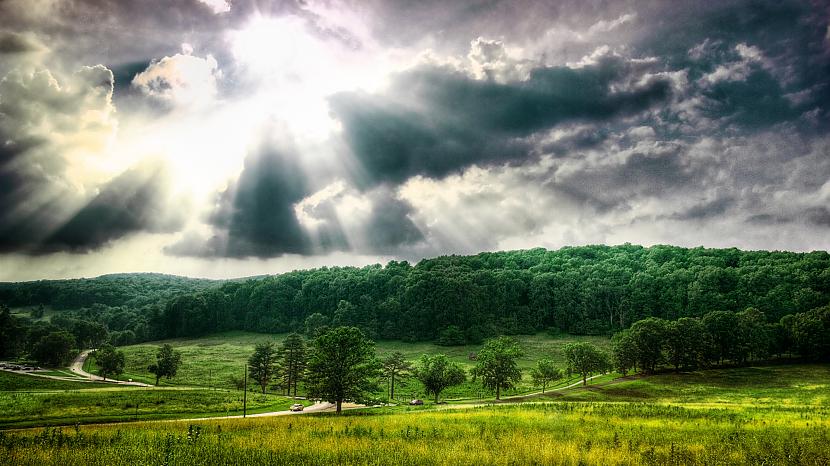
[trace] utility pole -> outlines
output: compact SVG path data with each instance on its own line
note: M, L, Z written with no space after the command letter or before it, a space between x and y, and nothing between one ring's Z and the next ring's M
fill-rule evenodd
M244 374L244 383L243 404L243 418L247 417L246 416L247 406L247 364L245 365Z

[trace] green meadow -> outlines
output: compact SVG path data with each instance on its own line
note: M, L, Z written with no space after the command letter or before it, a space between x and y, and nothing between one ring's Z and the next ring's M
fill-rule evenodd
M154 377L146 369L154 360L159 344L168 343L182 353L182 362L176 377L170 380L162 379L161 386L198 386L231 389L235 387L231 378L242 379L245 364L257 343L272 341L279 345L286 334L269 335L243 332L228 332L195 339L175 339L122 347L126 357L125 371L118 379L155 383ZM577 341L588 341L604 349L609 349L609 340L605 337L577 337L569 335L552 336L541 333L536 335L524 335L515 337L526 354L517 362L522 369L529 369L538 360L545 357L552 359L563 369L566 365L562 351L563 345ZM470 345L449 347L436 345L432 343L406 343L398 341L381 341L376 343L376 351L381 359L385 354L401 351L409 361L416 361L423 354L443 353L466 369L474 368L475 362L468 357L479 350L482 345ZM448 389L441 396L446 399L477 398L489 397L490 393L481 389L479 384L471 381ZM422 388L416 380L404 380L395 387L400 397L424 397ZM516 389L505 392L506 396L528 393L537 389L526 374L523 381ZM96 369L94 359L89 357L85 369L93 373ZM575 376L554 384L552 388L577 381ZM383 391L378 391L378 397L383 397Z
M285 465L354 464L438 465L449 464L595 464L612 465L643 464L710 464L827 465L830 461L830 402L826 396L830 385L830 370L826 366L804 365L705 371L689 374L667 374L570 390L568 394L553 400L537 396L524 403L486 404L461 408L451 405L414 410L405 407L356 410L340 416L321 414L273 418L135 423L116 425L36 429L3 433L0 437L0 463L31 465L65 464L112 465L153 464L268 464ZM594 401L571 401L590 398Z
M339 417L329 413L245 419L221 419L242 413L243 392L232 388L231 376L241 377L241 370L256 343L271 340L279 344L285 336L231 332L203 338L168 340L183 355L179 375L155 388L130 387L0 373L0 464L42 465L227 464L325 465L332 464L460 465L579 464L626 465L634 464L827 465L830 455L830 366L821 364L763 365L620 377L616 373L602 375L588 385L538 394L526 373L521 384L498 403L473 380L445 391L441 398L451 403L413 407L399 401L390 406L349 410ZM563 368L562 345L587 338L541 334L517 338L525 353L519 364L525 370L541 357L549 357ZM424 343L378 342L378 356L399 350L412 362L425 353L444 353L467 369L475 366L468 354L477 352L480 346L444 347ZM124 347L128 370L120 377L153 382L147 370L161 342ZM285 410L296 401L272 391L264 395L252 390L248 395L249 414ZM423 388L413 380L397 385L401 400L423 396ZM597 336L587 340L607 350L608 340ZM560 388L578 379L571 377L553 385ZM94 371L94 358L86 366Z
M61 381L0 372L0 429L34 426L130 421L140 419L155 419L237 415L243 412L243 392L237 391L181 387L147 388L109 385L111 384ZM251 392L247 398L248 413L254 413L286 410L292 404L297 402L311 404L303 400L297 401L290 398L271 394L263 394Z

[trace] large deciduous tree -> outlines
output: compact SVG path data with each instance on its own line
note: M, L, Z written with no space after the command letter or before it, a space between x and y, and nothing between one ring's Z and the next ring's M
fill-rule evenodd
M73 335L65 331L58 331L49 333L41 338L34 347L32 355L36 361L45 366L52 367L56 367L64 365L69 361L75 341Z
M355 327L337 327L320 334L312 341L311 350L307 368L306 386L309 396L326 400L336 404L336 413L340 415L343 401L364 401L376 387L375 379L379 374L379 364L376 359L374 343L365 336L361 330Z
M562 378L563 374L561 370L555 367L553 361L547 358L543 358L538 361L536 366L529 371L534 384L542 387L542 393L544 393L548 384L554 381Z
M434 355L422 355L415 367L413 372L415 377L423 384L427 394L434 395L434 401L438 404L440 393L445 389L451 386L458 385L464 382L466 378L464 371L458 364L449 361L446 355L440 354Z
M483 386L496 392L496 400L500 399L501 390L510 389L520 382L522 375L516 361L524 354L516 339L504 336L487 341L482 349L477 355L476 376L481 378Z
M163 344L158 350L156 357L156 363L152 364L148 367L148 371L154 374L156 379L155 385L158 385L161 377L165 377L169 380L176 375L181 362L181 353L174 350L170 344Z
M123 351L119 351L109 344L103 344L99 349L94 352L95 361L98 368L98 374L106 380L107 376L117 376L123 373L125 365L125 356Z
M582 377L583 385L587 385L587 378L590 374L604 370L607 365L607 356L602 351L592 344L587 342L578 342L565 345L563 349L566 357L569 372L578 374Z

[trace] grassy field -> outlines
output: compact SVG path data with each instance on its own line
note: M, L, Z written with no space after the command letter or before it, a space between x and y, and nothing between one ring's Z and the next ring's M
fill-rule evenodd
M195 339L179 339L135 345L120 348L126 354L126 371L118 378L154 383L154 378L146 369L154 360L159 344L168 343L182 353L182 364L176 377L170 381L162 380L162 385L208 386L226 388L233 388L230 377L242 377L243 366L253 351L255 344L271 340L280 345L285 335L268 335L240 332L231 332ZM562 349L565 344L576 341L589 341L603 348L608 348L609 340L604 337L577 337L566 335L554 337L544 334L516 337L525 352L525 356L519 361L520 367L527 369L534 365L537 360L544 357L551 358L564 368L565 364ZM469 369L476 363L468 358L469 354L477 352L482 345L472 345L453 347L438 346L431 343L406 343L395 341L381 341L376 345L379 356L399 350L410 360L414 361L424 354L442 353ZM460 386L448 389L442 396L449 399L488 397L490 393L482 391L479 384L470 381ZM410 380L399 384L399 394L403 397L424 397L422 389L418 381ZM509 391L504 395L526 393L534 389L528 375L517 390ZM85 367L91 372L95 370L94 361L91 357Z
M243 394L238 391L180 388L147 389L136 387L115 386L102 383L89 383L53 380L0 372L0 428L121 421L128 420L213 416L241 414ZM309 403L271 394L264 395L252 392L248 394L248 413L285 410L294 402Z
M0 371L0 391L40 390L74 390L101 387L102 384L84 382L64 381L12 373L4 371Z
M583 396L605 397L608 401L555 401L456 409L403 411L408 408L354 411L341 416L314 415L242 420L186 421L23 431L0 435L0 464L110 464L266 464L289 465L334 464L394 464L398 465L485 464L716 464L825 465L830 463L830 405L826 397L830 374L826 365L741 369L729 374L720 370L684 375L663 375L575 391L565 400Z
M687 405L696 404L721 405L800 407L805 406L830 407L830 366L814 364L715 369L679 374L670 374L620 381L608 384L596 384L585 389L549 394L547 398L568 401L614 401L671 403Z

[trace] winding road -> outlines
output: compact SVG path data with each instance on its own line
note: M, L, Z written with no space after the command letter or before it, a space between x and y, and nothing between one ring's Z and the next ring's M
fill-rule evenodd
M89 355L94 350L84 350L75 358L69 368L71 372L81 376L91 381L110 383L120 385L125 385L145 387L150 387L151 385L139 382L129 381L122 381L111 379L105 379L100 376L86 372L83 368L85 362Z

